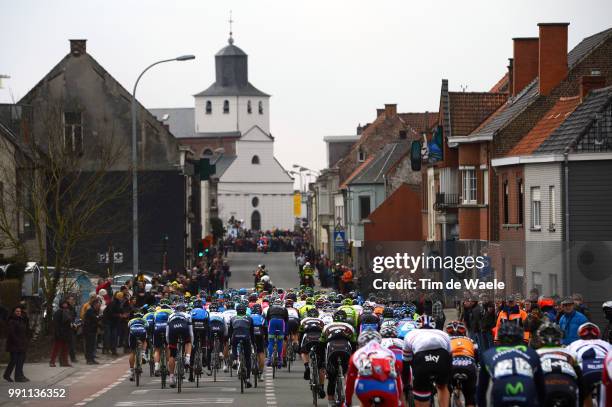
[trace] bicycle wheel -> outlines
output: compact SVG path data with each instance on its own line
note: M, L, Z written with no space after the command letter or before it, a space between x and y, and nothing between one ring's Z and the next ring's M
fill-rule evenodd
M318 395L319 381L318 366L315 353L311 351L310 353L311 371L311 388L313 399L313 405L316 407L318 403Z
M345 400L344 387L344 374L340 358L338 359L337 366L337 373L335 395L337 405L343 405Z
M197 346L195 350L194 361L194 373L196 385L196 387L199 387L199 383L200 377L202 373L202 362L201 351L198 343Z
M291 372L291 366L293 355L293 343L292 345L291 341L287 347L286 351L287 369L288 372Z
M252 375L254 375L254 387L257 388L258 384L259 369L259 365L256 350L253 350L251 358L252 358L251 363L252 367L251 372L252 370Z
M177 356L175 359L175 375L177 387L177 392L181 394L182 388L182 380L184 370L183 359L183 348L182 343L180 340L177 345Z
M213 354L211 359L211 363L213 366L213 377L215 383L217 380L217 373L219 366L219 343L218 338L219 337L215 336L213 348Z
M149 367L150 377L153 377L155 373L155 365L154 356L153 345L151 341L148 342L147 349L148 361Z
M245 377L243 370L244 366L244 359L241 347L241 344L239 344L237 349L238 355L238 364L237 375L239 379L240 383L240 389L241 393L244 393Z
M166 388L166 379L167 375L166 368L166 353L165 344L162 344L162 347L160 353L160 370L161 384L161 388L164 389Z

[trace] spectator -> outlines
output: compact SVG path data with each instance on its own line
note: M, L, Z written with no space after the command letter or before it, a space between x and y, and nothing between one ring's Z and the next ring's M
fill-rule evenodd
M67 300L62 300L58 309L53 315L54 337L54 342L49 365L52 367L56 366L55 362L59 352L60 366L72 367L72 366L68 361L68 353L72 332L71 323L73 322L71 318L71 313L69 309L69 304Z
M83 334L85 338L85 355L88 365L99 364L95 359L95 354L96 348L98 324L101 302L97 296L92 296L87 304L90 306L88 306L83 318Z
M578 329L583 323L588 322L588 320L585 315L580 312L575 310L575 304L572 298L568 297L562 301L563 314L559 320L559 324L564 333L562 344L567 345L578 339Z
M590 322L592 319L590 311L588 307L584 302L583 297L582 295L578 293L574 293L572 296L575 305L575 309L579 312L583 314Z
M444 326L446 318L444 313L442 301L438 300L433 301L432 310L432 316L435 320L436 328L440 330L444 330Z
M106 308L103 315L104 337L103 354L110 351L115 357L117 354L116 348L117 346L117 332L120 321L121 307L121 302L123 299L123 292L117 292L111 302Z
M26 355L26 346L28 342L27 333L28 328L25 320L22 315L23 311L21 307L15 307L12 313L8 318L6 348L10 355L10 360L5 370L3 377L9 382L13 382L11 377L14 368L15 374L15 382L28 382L29 380L24 376L23 367Z
M69 295L67 300L69 305L68 310L70 314L71 325L69 341L69 351L70 359L72 363L77 363L76 354L76 333L77 325L73 325L73 323L77 322L78 317L76 309L76 298L74 294Z
M483 308L483 315L481 323L482 339L482 350L483 352L493 346L493 330L496 324L495 305L492 301L485 301L482 306Z

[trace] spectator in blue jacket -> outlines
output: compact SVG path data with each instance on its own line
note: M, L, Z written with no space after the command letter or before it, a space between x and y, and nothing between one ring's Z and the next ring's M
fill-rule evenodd
M567 345L578 339L578 330L579 326L588 321L585 315L575 310L575 305L572 298L567 298L562 301L562 310L563 314L560 319L559 324L564 333L563 344Z

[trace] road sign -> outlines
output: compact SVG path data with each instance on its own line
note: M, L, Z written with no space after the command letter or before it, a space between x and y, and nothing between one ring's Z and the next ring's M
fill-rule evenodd
M344 230L335 230L334 233L334 251L337 252L344 252L346 247L345 232Z

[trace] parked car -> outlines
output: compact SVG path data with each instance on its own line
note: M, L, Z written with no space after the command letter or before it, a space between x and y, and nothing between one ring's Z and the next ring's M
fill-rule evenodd
M118 292L121 286L126 284L129 280L133 278L133 274L119 274L114 276L113 275L113 280L111 284L111 289L112 287L113 292ZM142 273L147 283L151 283L152 279L152 275L146 273Z

